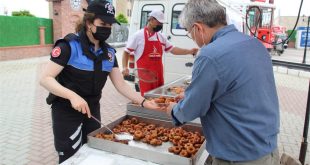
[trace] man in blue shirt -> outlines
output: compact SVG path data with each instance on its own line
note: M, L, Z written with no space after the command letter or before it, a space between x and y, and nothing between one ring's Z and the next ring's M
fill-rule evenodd
M201 121L203 132L207 140L206 147L207 150L213 158L213 164L219 165L232 163L246 165L250 164L265 165L279 165L279 154L277 148L277 135L279 131L279 107L271 59L265 47L256 39L238 32L234 25L227 25L226 20L225 9L214 0L189 0L184 9L180 17L181 25L187 29L189 34L201 49L195 61L192 76L192 82L186 90L183 96L179 96L180 100L177 104L171 103L167 108L167 113L172 116L173 121L175 125L180 125L199 117Z

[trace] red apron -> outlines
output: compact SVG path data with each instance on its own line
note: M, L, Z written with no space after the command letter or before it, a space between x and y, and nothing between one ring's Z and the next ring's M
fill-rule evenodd
M144 93L158 87L163 85L164 83L163 71L162 56L163 54L162 45L158 37L157 33L155 33L157 37L157 41L149 41L149 33L146 26L145 26L144 31L144 36L145 42L144 51L142 55L137 62L137 68L143 68L148 69L156 73L157 73L157 82L151 82L153 83L148 82L144 82L141 80L139 80L140 90L142 96L144 96ZM139 71L138 69L138 73L139 75Z

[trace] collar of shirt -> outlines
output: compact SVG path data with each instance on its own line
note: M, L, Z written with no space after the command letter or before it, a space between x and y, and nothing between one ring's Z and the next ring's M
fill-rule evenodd
M147 27L144 28L146 28L147 38L149 38L155 35L156 32L150 33Z
M218 38L220 38L220 37L225 35L226 34L230 32L238 31L233 24L229 25L228 25L218 30L213 36L210 42L210 43L214 41Z
M94 45L90 45L90 46L89 50L97 56L102 53L103 53L102 48L99 48L96 52L94 49Z

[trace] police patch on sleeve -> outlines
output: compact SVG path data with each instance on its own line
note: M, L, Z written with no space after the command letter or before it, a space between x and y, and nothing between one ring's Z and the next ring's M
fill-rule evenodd
M52 50L51 55L52 57L56 58L60 56L61 52L61 48L58 46L57 46Z
M109 61L112 62L113 60L113 56L111 52L108 52Z

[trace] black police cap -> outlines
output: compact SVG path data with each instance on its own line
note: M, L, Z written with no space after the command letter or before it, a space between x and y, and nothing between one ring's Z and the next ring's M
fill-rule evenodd
M90 2L86 10L84 8L83 10L90 13L94 13L96 18L99 18L106 23L110 23L111 24L116 23L120 25L120 24L115 18L115 10L113 6L110 2L103 0L95 0Z

